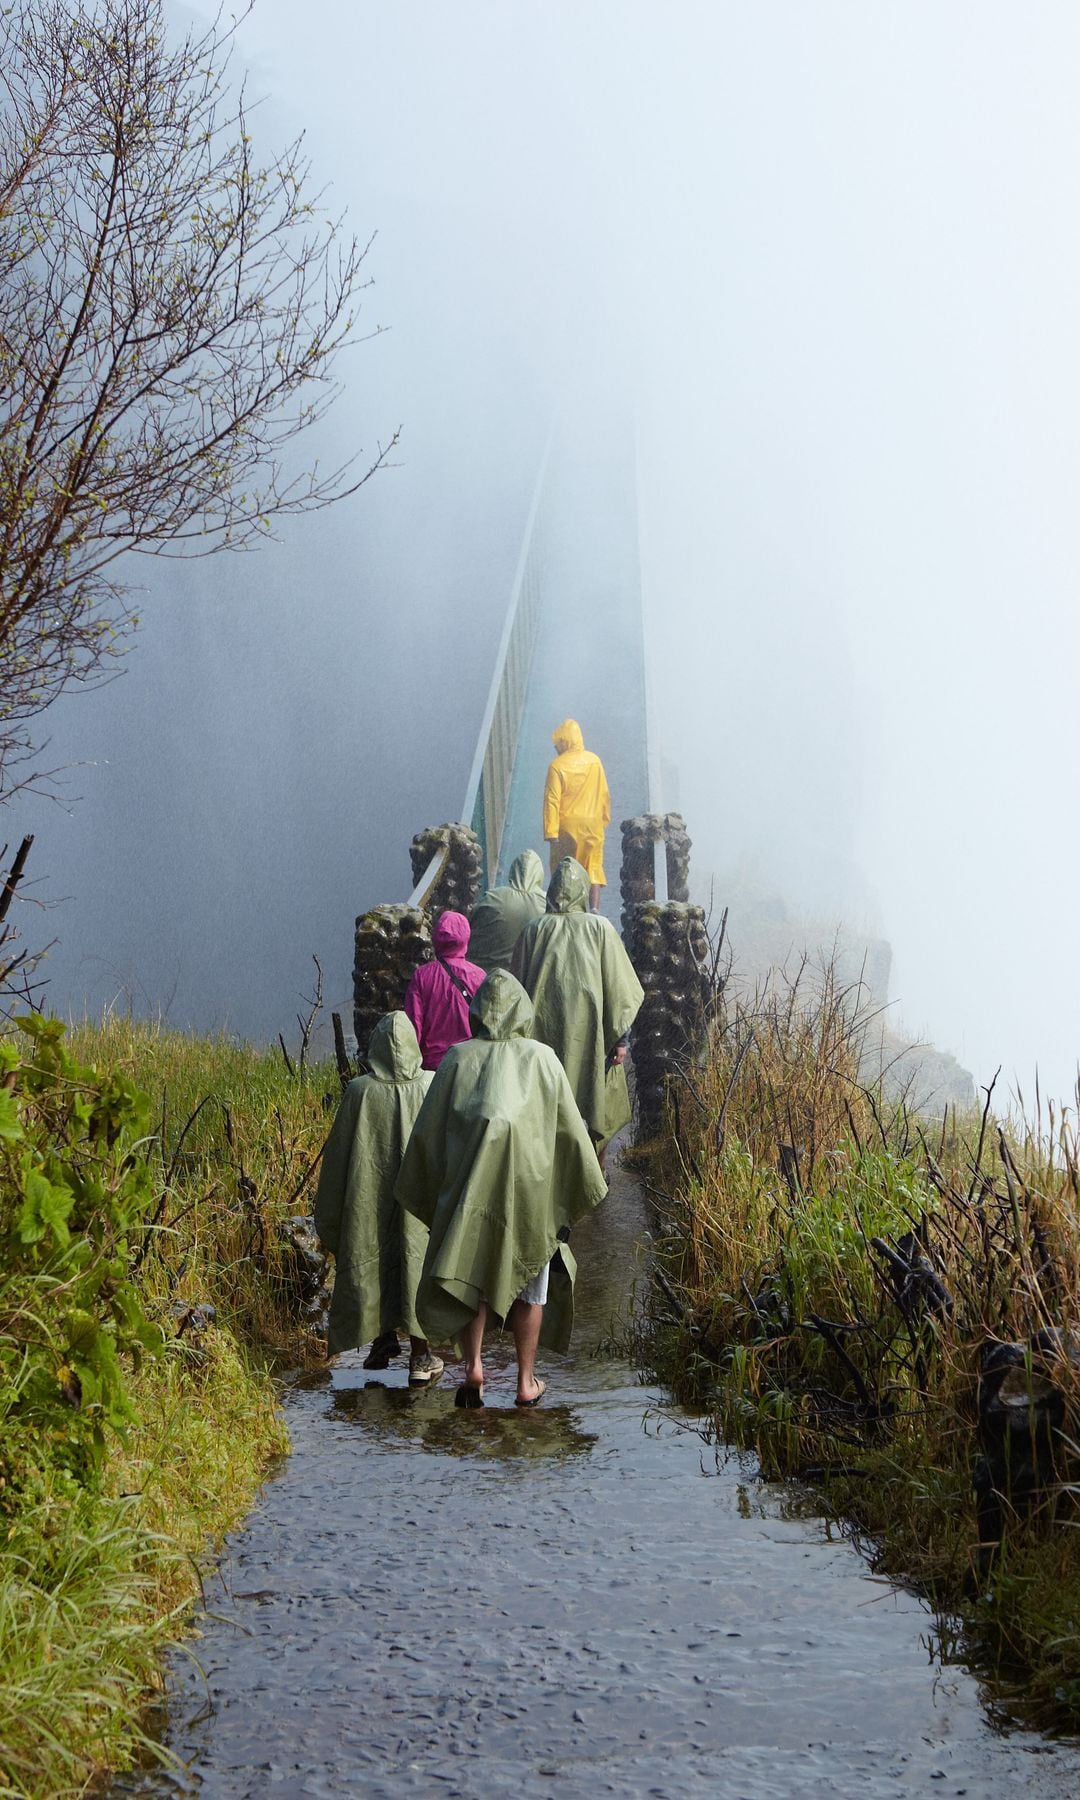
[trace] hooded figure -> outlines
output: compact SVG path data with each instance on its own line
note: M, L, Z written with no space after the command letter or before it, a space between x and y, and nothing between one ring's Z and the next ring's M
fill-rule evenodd
M539 1342L564 1351L570 1340L575 1261L559 1234L603 1200L607 1188L557 1055L532 1037L532 1006L511 973L495 969L471 1003L473 1039L454 1047L444 1059L410 1137L396 1189L399 1204L431 1231L417 1298L417 1311L427 1333L437 1341L460 1337L485 1309L504 1320L535 1277L551 1263L548 1303L544 1308Z
M581 1112L599 1151L630 1118L631 1112L621 1048L645 995L615 927L607 920L587 911L588 876L574 859L561 861L549 886L546 915L525 928L515 956L515 971L533 1001L535 1036L558 1052Z
M417 966L410 980L403 1003L418 1037L424 1069L437 1070L448 1047L470 1037L469 1004L484 979L485 971L465 958L470 942L470 924L464 914L447 910L438 918L432 933L434 960Z
M529 848L516 858L510 869L507 884L487 891L479 900L472 913L471 951L474 961L489 974L496 966L509 970L517 942L526 925L543 913L545 904L545 881L541 857Z
M330 1356L370 1342L394 1339L393 1349L367 1366L386 1366L389 1356L397 1353L396 1331L402 1327L419 1346L425 1338L416 1316L415 1297L427 1244L427 1233L416 1219L402 1212L393 1195L404 1149L433 1077L423 1070L415 1030L403 1011L386 1014L372 1031L366 1054L371 1073L350 1082L343 1095L323 1155L313 1217L320 1240L337 1261L329 1318L328 1349Z
M552 875L563 858L573 856L585 869L593 891L593 907L599 906L599 888L607 883L602 861L605 829L611 818L610 793L601 758L585 749L581 729L576 721L568 718L552 733L557 754L550 764L546 779L543 809L543 836L551 844L550 867Z

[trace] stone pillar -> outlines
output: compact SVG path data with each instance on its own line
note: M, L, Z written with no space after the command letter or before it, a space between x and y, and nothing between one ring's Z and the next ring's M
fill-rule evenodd
M359 1057L364 1058L370 1033L384 1013L401 1007L413 969L431 955L431 940L427 917L420 910L401 904L379 906L358 917L355 925L353 982L354 1000L354 1025Z
M641 815L622 823L623 855L621 879L623 939L646 995L630 1036L640 1130L647 1134L656 1130L662 1118L667 1077L682 1063L695 1059L703 1042L711 995L709 943L703 907L689 903L688 890L690 840L681 814ZM660 841L666 846L669 899L664 905L655 898L654 847Z
M482 856L479 840L469 828L455 823L419 831L412 841L410 852L414 886L419 884L436 854L446 846L449 851L447 863L433 888L423 899L421 908L398 903L376 907L356 919L354 945L354 1026L359 1056L363 1058L371 1030L384 1013L401 1007L414 968L431 957L431 923L445 909L470 913L479 893Z
M654 864L654 845L661 841L665 844L669 901L688 902L689 854L692 847L682 815L676 813L639 815L622 822L621 896L623 901L622 922L625 936L632 907L655 899Z
M482 847L476 834L468 826L452 823L420 831L411 842L410 853L414 886L419 883L435 855L445 846L449 848L447 863L436 885L424 902L425 909L432 918L448 909L469 915L479 896L483 862Z

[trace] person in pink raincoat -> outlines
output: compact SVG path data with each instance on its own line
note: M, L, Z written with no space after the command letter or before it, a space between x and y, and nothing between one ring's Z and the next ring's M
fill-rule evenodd
M447 910L438 918L432 933L434 960L418 965L411 977L404 1001L404 1009L413 1025L420 1045L423 1069L436 1070L450 1047L471 1037L469 1003L485 978L485 970L465 959L470 937L470 923L463 914Z

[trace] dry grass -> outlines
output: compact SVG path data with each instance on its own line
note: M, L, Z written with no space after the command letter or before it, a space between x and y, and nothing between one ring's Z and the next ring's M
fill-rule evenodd
M1002 1671L1022 1669L1025 1698L1041 1715L1080 1720L1080 1548L1072 1499L1080 1472L1070 1439L1080 1436L1080 1361L1071 1336L1080 1318L1080 1268L1076 1112L1038 1105L1033 1120L995 1119L989 1100L982 1114L917 1117L901 1102L888 1107L859 1081L873 1021L859 1010L859 992L805 968L719 1010L707 1056L670 1094L670 1137L654 1149L651 1180L661 1220L659 1266L642 1352L684 1395L709 1405L717 1437L756 1448L766 1474L805 1474L825 1482L829 1502L873 1536L880 1565L918 1583L944 1607L965 1606L967 1638ZM987 1345L1029 1341L1055 1327L1059 1349L1021 1370L1029 1424L1031 1399L1056 1389L1065 1423L1054 1434L1047 1488L1033 1508L1006 1506L1002 1545L993 1562L975 1504L980 1366Z

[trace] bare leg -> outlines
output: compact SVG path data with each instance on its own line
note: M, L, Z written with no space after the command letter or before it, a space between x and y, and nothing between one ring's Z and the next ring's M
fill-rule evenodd
M601 900L601 886L597 884L592 884L590 888L590 910L595 913L599 913Z
M543 1315L543 1306L526 1303L518 1299L511 1310L509 1321L513 1332L518 1368L517 1399L531 1401L537 1396L538 1384L535 1375L535 1363Z
M464 1369L464 1384L479 1387L483 1386L482 1348L487 1314L487 1302L481 1302L477 1313L461 1333Z
M426 1338L410 1336L410 1347L411 1353L414 1357L427 1354L429 1348L429 1344Z

